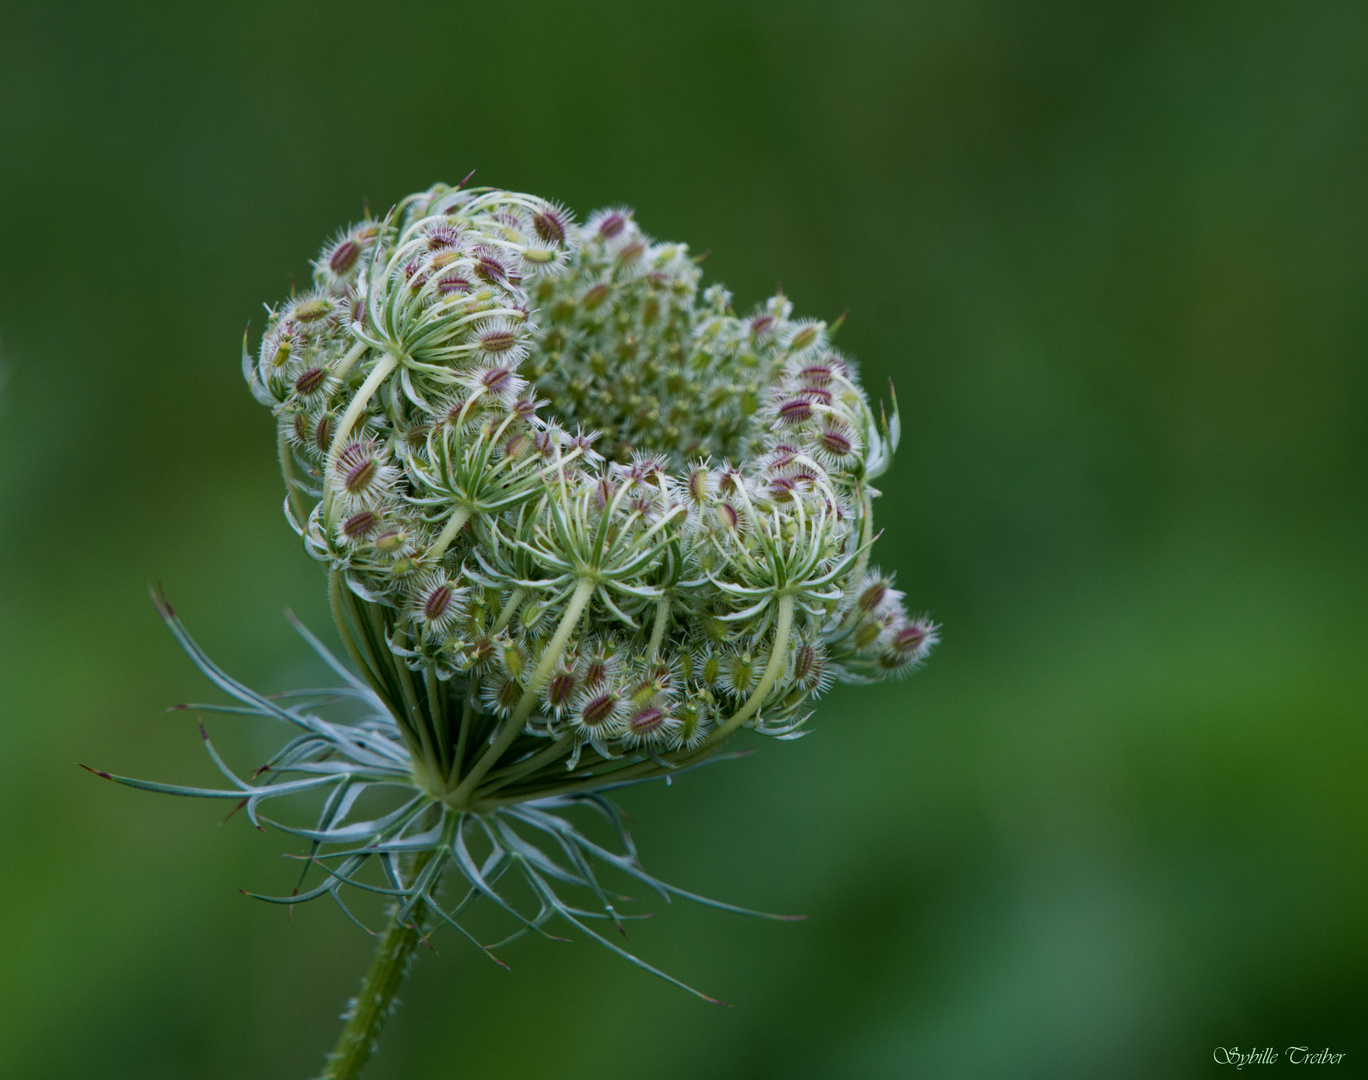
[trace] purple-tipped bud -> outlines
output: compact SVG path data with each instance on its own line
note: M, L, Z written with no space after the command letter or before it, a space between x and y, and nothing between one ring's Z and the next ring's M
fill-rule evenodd
M382 462L379 449L373 440L351 442L344 447L337 460L335 480L343 494L353 502L370 503L383 494L395 474L395 470Z
M892 585L891 579L879 578L873 581L864 588L857 597L855 607L862 612L871 612L877 609L885 600Z
M591 729L596 728L613 718L619 709L620 699L614 691L608 690L592 695L581 707L579 717L582 724Z
M496 326L483 330L479 335L479 345L484 352L494 354L503 353L514 347L518 341L517 333L509 326Z
M474 666L482 669L487 667L495 656L496 644L493 639L486 635L482 635L475 638L471 643L467 651L467 657Z
M657 733L664 727L666 720L666 715L663 710L653 707L648 707L637 712L631 716L628 722L630 730L637 736L648 736Z
M501 253L494 249L483 246L476 248L474 270L475 274L488 283L498 285L502 285L512 279L512 274Z
M314 393L323 385L328 373L326 368L320 367L311 367L297 377L294 384L296 392L302 396L308 396Z
M568 707L574 696L577 686L577 681L573 673L562 671L553 675L548 682L545 693L547 703L554 709L561 711Z
M360 541L375 529L379 522L379 517L374 511L367 509L350 516L343 521L341 528L343 534L349 541Z
M615 238L625 229L628 219L622 212L610 211L598 220L596 232L599 237L605 240L610 240Z
M879 665L887 671L894 672L905 670L925 658L938 639L937 628L926 618L918 618L903 622L896 630L887 646L878 658Z
M565 444L567 452L579 450L583 456L590 460L597 459L598 455L593 449L593 444L601 434L597 431L587 432L579 430L567 439Z
M515 370L505 366L495 366L485 370L480 377L480 385L492 396L498 397L508 392L517 377ZM509 347L502 344L501 348Z
M398 551L407 543L407 533L401 529L390 529L376 535L372 541L372 546L381 553L388 554Z
M777 444L766 458L765 463L766 469L771 473L777 474L783 472L792 466L800 452L799 448L790 444Z
M796 352L808 348L817 340L819 329L815 324L808 324L800 328L789 341L789 349Z
M821 646L804 641L796 647L793 654L792 679L806 693L821 693L829 686L830 677L825 654Z
M709 470L702 465L692 468L687 475L685 487L688 498L696 504L704 502L708 497L712 484L712 478Z
M312 437L315 448L321 453L326 453L331 446L334 429L334 420L331 414L325 413L318 418L314 426Z
M357 494L364 492L373 484L380 466L373 455L358 447L354 446L345 449L339 460L343 486L348 493Z
M548 244L564 245L570 224L569 215L560 207L549 204L532 217L533 230L539 239Z
M338 276L346 275L356 263L361 251L360 245L352 239L347 239L338 244L329 258L329 269Z
M453 602L453 590L449 584L443 583L432 590L424 599L422 605L422 612L425 619L432 622L440 621L448 612Z
M459 242L459 229L444 223L435 225L428 231L427 240L428 249L434 251L455 247Z
M443 414L443 420L450 426L457 426L465 422L469 417L470 402L467 398L462 397L452 401Z
M810 419L813 413L812 403L805 398L792 398L780 404L776 413L778 421L787 425L793 425L803 423Z
M718 491L724 495L733 495L741 493L745 489L744 476L734 468L725 468L718 478Z
M613 666L607 657L597 656L586 660L583 669L583 681L587 687L596 688L603 684L611 672Z
M920 649L929 636L929 627L917 624L910 624L897 632L890 644L893 650L900 653L910 652Z
M644 256L646 250L646 246L643 240L639 238L626 243L618 252L615 257L620 264L627 266L634 264Z
M458 588L442 573L429 571L420 578L410 600L409 610L413 619L424 629L429 637L436 638L446 633L456 622L462 612L465 590Z
M837 461L842 461L850 456L855 448L854 438L849 428L845 425L838 422L832 422L825 427L818 440L820 446L831 458Z
M582 303L585 309L591 311L597 307L608 297L610 289L607 284L600 283L595 285L586 291L582 299Z
M503 678L486 683L482 695L487 706L498 715L507 717L513 710L522 696L523 688L520 682L514 679Z

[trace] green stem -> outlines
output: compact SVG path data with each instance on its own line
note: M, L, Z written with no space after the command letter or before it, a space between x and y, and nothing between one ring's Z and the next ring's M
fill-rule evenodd
M723 742L747 719L759 709L784 669L793 619L794 601L792 595L786 594L779 599L775 639L766 668L759 683L740 710L719 727L698 750L719 745ZM696 751L685 760L689 762L701 759Z
M462 715L455 750L453 756L451 770L452 782L459 783L464 765L467 746L474 717L473 702L473 687L468 687L462 706Z
M470 518L473 512L469 507L462 506L456 508L432 547L430 554L433 559L439 563L447 548L460 530Z
M483 799L493 792L534 773L544 767L558 762L565 758L574 745L574 735L564 735L542 751L525 760L487 774L484 783L477 793L477 798Z
M450 725L448 719L445 689L438 679L434 665L430 663L423 667L424 686L427 699L427 711L437 744L443 751L449 752L452 744ZM444 753L441 760L445 780L450 771L451 763Z
M292 452L283 430L278 433L278 454L282 472L286 485L289 504L297 524L303 530L308 531L308 514L301 500L292 459Z
M328 592L330 608L334 623L348 653L360 671L389 704L389 694L383 690L385 684L380 680L380 675L372 656L364 655L351 630L351 626L344 607L344 591L346 587L339 571L333 569L329 571Z
M513 590L506 604L498 616L497 619L490 632L496 634L505 628L516 613L525 598L526 589L518 588Z
M376 364L349 404L340 421L329 448L324 471L323 519L325 524L330 527L335 524L333 510L334 499L331 485L335 477L337 462L357 420L382 382L395 370L399 363L398 357L392 353L387 353Z
M657 602L653 630L648 646L648 660L654 661L662 642L665 628L668 621L670 605L670 597L668 591L663 591Z
M861 530L860 547L853 573L850 578L858 590L868 567L873 539L873 516L868 484L860 483L859 505L863 521ZM852 618L854 610L852 606L851 614L846 617Z
M375 1047L384 1024L396 1006L395 995L407 973L415 949L421 938L420 921L423 913L420 907L414 911L411 923L401 924L395 916L381 939L372 963L363 980L361 991L349 1010L346 1021L336 1046L330 1054L320 1080L353 1080L360 1075Z
M347 353L338 367L331 372L332 376L339 380L344 380L357 359L370 347L366 342L362 341L356 343Z

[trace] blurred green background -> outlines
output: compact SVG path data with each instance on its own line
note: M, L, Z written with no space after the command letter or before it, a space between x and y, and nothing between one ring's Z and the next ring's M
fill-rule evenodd
M368 1077L534 1078L1171 1077L1222 1075L1213 1048L1308 1045L1349 1054L1332 1076L1368 1076L1368 303L1368 7L1359 4L591 2L576 4L0 4L0 330L7 381L0 424L0 1076L46 1078L303 1078L316 1069L372 946L322 902L287 915L237 892L289 888L293 843L207 805L120 790L75 765L192 783L211 779L191 718L162 707L210 693L164 631L144 593L158 579L214 657L248 682L269 690L321 678L280 610L327 629L321 577L284 524L270 420L240 382L238 338L337 226L435 180L462 178L555 196L579 211L626 201L653 235L688 241L745 310L781 285L804 315L851 314L841 336L875 392L895 378L907 435L881 504L880 560L945 627L945 645L911 682L830 694L807 739L623 796L648 865L666 879L740 903L811 914L806 924L761 924L680 904L633 933L643 955L733 1004L709 1008L585 943L516 945L506 973L448 934L420 961ZM220 719L211 728L235 760L254 765L278 734Z

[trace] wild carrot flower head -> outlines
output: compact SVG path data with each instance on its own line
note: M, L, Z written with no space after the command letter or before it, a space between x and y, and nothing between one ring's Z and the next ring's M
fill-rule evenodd
M898 413L875 415L851 360L834 350L826 323L797 317L782 294L738 317L723 286L704 287L686 245L651 239L626 207L601 209L580 226L563 206L529 194L438 185L335 235L317 255L310 289L273 307L255 355L244 340L243 369L254 396L274 414L289 520L311 556L327 567L332 614L354 672L302 631L344 682L332 699L360 704L364 717L334 724L310 695L263 697L209 661L163 601L162 613L197 665L238 703L222 711L274 718L298 734L248 782L209 750L231 785L219 791L115 778L151 790L238 800L255 823L266 801L319 790L328 793L315 828L280 825L314 845L290 904L357 885L395 899L395 926L452 924L472 897L485 898L522 924L514 936L559 917L641 964L585 921L620 918L591 868L598 860L666 895L676 890L645 873L604 788L671 775L714 756L742 726L783 739L800 736L810 702L834 681L866 682L912 671L937 642L935 624L907 613L891 576L872 568L874 480L888 468L899 437ZM577 805L608 817L623 852L606 850L560 813ZM515 866L539 908L526 915L494 887ZM436 887L447 870L468 882L468 897L448 912ZM397 807L365 819L369 787L399 791ZM557 887L589 889L602 912L562 901ZM366 884L359 875L378 863L384 879ZM317 866L323 882L304 887Z
M683 751L737 723L777 735L796 733L810 697L834 679L864 681L906 671L922 660L937 638L934 625L907 617L890 579L868 570L875 479L889 464L899 429L875 416L850 360L833 349L826 323L796 317L780 294L740 318L720 285L700 290L700 270L685 245L652 240L626 207L601 209L579 226L563 206L538 197L493 189L460 190L438 186L405 199L386 220L355 224L326 244L315 263L315 289L274 308L255 360L244 358L247 377L280 426L293 523L350 594L382 609L387 646L415 671L430 665L443 681L456 680L479 713L515 715L523 734L565 746L564 759L578 761L586 743L603 759ZM656 662L681 672L666 698L632 703L623 689ZM591 687L567 663L598 650L615 656L615 679ZM496 639L537 662L517 673L490 669L484 643Z

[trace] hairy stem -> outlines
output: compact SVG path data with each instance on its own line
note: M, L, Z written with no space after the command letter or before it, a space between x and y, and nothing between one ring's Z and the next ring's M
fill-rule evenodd
M395 995L407 973L415 949L421 938L422 904L413 910L409 922L401 923L396 912L380 942L370 967L363 980L361 991L348 1010L345 1023L337 1044L329 1055L320 1080L353 1080L359 1076L374 1050L384 1024L396 1006ZM424 863L429 853L425 853L419 859ZM421 864L416 864L415 870L421 870Z

